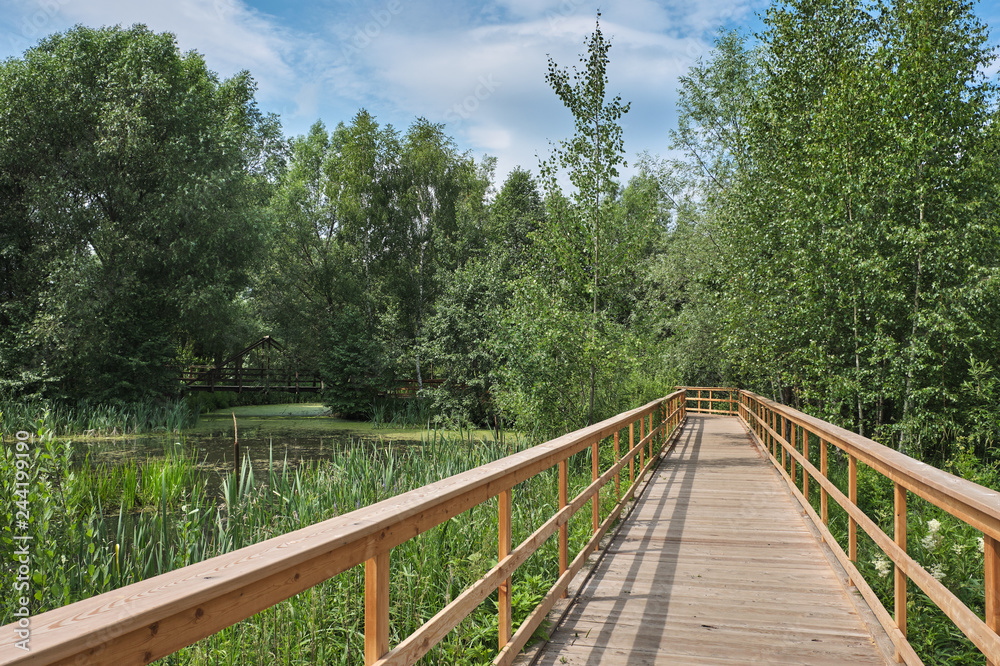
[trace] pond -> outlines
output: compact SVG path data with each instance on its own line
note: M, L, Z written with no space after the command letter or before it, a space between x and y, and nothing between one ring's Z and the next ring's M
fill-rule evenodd
M274 405L243 406L202 414L197 425L178 433L159 433L126 437L76 440L74 444L78 464L88 455L93 465L111 465L133 459L138 462L175 453L189 454L202 470L214 472L210 485L215 486L224 474L232 472L235 458L234 443L234 415L241 459L249 459L257 478L266 473L273 463L278 471L287 463L293 467L303 462L328 459L331 453L350 447L420 447L430 434L426 427L393 425L378 428L371 422L350 421L332 417L326 407L318 402ZM489 429L451 434L489 441L495 439Z

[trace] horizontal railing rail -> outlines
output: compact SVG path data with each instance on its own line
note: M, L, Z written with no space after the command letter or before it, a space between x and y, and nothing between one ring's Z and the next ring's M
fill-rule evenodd
M10 640L0 645L0 664L113 663L119 666L148 663L194 643L360 564L365 564L365 664L412 664L426 653L495 590L499 590L499 651L495 664L510 664L539 626L584 563L636 493L645 472L655 464L660 450L675 443L686 417L684 390L643 406L496 461L338 517L30 618L31 652L17 650ZM411 635L394 647L389 646L389 557L392 548L494 497L499 499L498 564ZM558 531L559 577L549 593L514 633L512 624L511 574ZM558 465L559 510L521 544L511 548L511 499L514 486ZM568 520L589 501L592 506L592 537L570 563L568 548ZM592 483L573 499L568 498L568 464L570 457L589 448L592 456ZM617 504L602 521L599 490L614 481ZM599 468L599 445L612 437L615 463L603 473ZM628 450L621 452L620 434L628 429ZM627 465L630 485L622 493L621 482ZM1 629L12 636L15 624Z
M907 639L907 580L918 586L986 657L991 666L1000 664L1000 493L920 462L871 440L755 394L741 390L738 415L788 483L792 490L895 645L896 659L911 665L922 663ZM907 553L907 495L913 493L983 533L985 604L985 618L980 617ZM894 521L892 538L857 506L857 465L859 461L891 480L894 487ZM859 526L894 564L894 615L890 615L857 567L857 530ZM828 459L830 444L844 453L848 461L848 491L846 495L828 479ZM831 497L848 515L848 549L846 553L828 529L828 502ZM810 503L810 481L820 487L820 511L818 515ZM809 460L812 442L819 444L819 469ZM800 466L801 488L795 466Z
M264 387L274 387L278 390L302 390L313 391L322 389L324 384L321 376L315 371L306 372L279 368L224 368L193 366L181 370L180 379L187 390L249 390Z
M677 389L686 391L687 409L689 413L720 414L737 416L740 390L732 388L706 387L692 387L682 386ZM716 405L724 405L723 409L716 407Z

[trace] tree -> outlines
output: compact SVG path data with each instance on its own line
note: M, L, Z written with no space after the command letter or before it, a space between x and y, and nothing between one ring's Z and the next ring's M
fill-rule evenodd
M768 383L785 399L868 434L875 433L918 455L962 423L961 394L973 363L996 357L997 228L993 213L997 181L991 165L995 86L981 75L992 55L985 47L985 29L966 4L941 0L908 0L877 6L840 0L824 2L790 1L770 8L761 37L760 69L734 97L745 102L721 104L713 111L728 128L726 108L740 109L740 135L720 133L731 170L716 218L719 242L736 277L725 290L727 348L746 379L762 388ZM692 81L724 80L732 68L734 50L724 42L717 75L691 77Z
M459 154L441 127L418 118L403 136L390 125L382 127L363 109L349 125L339 124L331 134L318 122L307 136L292 141L292 161L271 203L275 225L275 246L271 269L265 273L256 297L265 318L306 361L322 368L328 384L326 402L343 414L361 415L376 392L390 388L393 376L413 376L422 384L425 351L428 347L427 325L448 275L466 260L483 227L485 193L488 186L490 160L478 165L466 154Z
M574 117L575 134L572 139L559 141L551 159L542 163L542 177L550 202L548 222L541 232L552 254L552 263L573 294L567 306L576 309L576 298L586 295L590 313L587 322L588 339L584 356L588 360L587 423L593 422L595 410L594 400L601 360L608 352L602 337L604 301L602 291L634 254L636 247L632 226L613 224L611 209L618 191L618 166L625 165L622 131L618 122L630 108L617 96L606 102L608 52L611 46L601 32L599 12L595 30L587 42L587 54L579 59L586 66L582 71L562 69L550 58L546 80ZM575 188L571 198L572 204L561 196L557 176L561 169L568 170L570 181Z
M473 423L497 426L500 412L495 401L495 393L501 370L508 362L505 352L503 318L509 307L512 288L523 273L532 251L532 235L544 218L544 207L534 179L528 171L518 168L510 173L488 211L481 245L471 252L464 263L444 277L433 315L428 322L424 353L444 382L433 390L425 390L432 400L432 406L439 415L454 423Z
M425 119L416 119L404 136L400 164L403 182L400 202L402 218L400 233L389 241L396 247L397 269L391 287L397 314L395 332L396 351L401 361L412 365L419 388L423 387L422 352L427 320L431 317L441 284L439 272L454 270L462 261L463 238L468 235L469 225L463 223L463 215L471 212L478 227L482 225L483 203L491 174L476 168L475 160L467 153L459 153L452 138L444 134L443 125L431 123Z
M253 81L246 72L221 82L197 53L180 54L171 34L154 34L141 25L130 28L76 29L50 37L0 68L0 240L4 274L19 273L5 282L1 307L0 372L9 391L128 399L171 391L173 372L169 365L179 343L193 338L210 350L240 310L239 296L260 253L264 227L260 209L281 163L282 147L277 121L256 110Z
M561 70L551 59L547 80L575 118L574 138L559 142L550 159L542 163L545 214L531 234L525 268L511 285L511 297L497 345L505 365L500 369L496 401L503 412L516 420L520 428L546 434L582 427L662 387L640 368L649 357L633 315L640 292L642 261L651 251L669 203L656 179L645 173L623 188L618 181L618 167L625 164L621 128L617 123L629 107L618 97L606 99L609 44L601 33L599 21L594 33L586 41L589 52L580 59L585 65L583 71ZM566 171L575 190L566 195L559 186L559 175Z

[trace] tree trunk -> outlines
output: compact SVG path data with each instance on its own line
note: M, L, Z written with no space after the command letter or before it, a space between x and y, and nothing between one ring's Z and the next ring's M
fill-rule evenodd
M911 334L909 342L907 372L905 386L903 411L901 421L904 428L900 440L900 450L905 450L908 440L906 434L907 418L912 408L912 398L914 371L916 363L916 353L915 348L918 325L917 320L919 308L920 290L920 281L922 268L919 251L915 264L915 282L913 304L911 319ZM921 208L921 219L924 214Z
M420 335L422 331L422 314L424 294L424 273L425 251L426 243L421 243L420 248L420 259L418 273L418 298L417 307L414 345L415 355L416 375L418 390L422 390L423 387L420 360Z
M857 383L857 391L856 395L857 403L858 427L858 434L864 437L864 420L861 385L861 369L859 349L858 320L857 294L855 289L853 309L854 354Z

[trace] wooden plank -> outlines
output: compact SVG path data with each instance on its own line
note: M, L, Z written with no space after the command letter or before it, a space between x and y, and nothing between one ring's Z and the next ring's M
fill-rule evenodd
M598 492L592 499L592 532L596 533L600 526L600 496ZM598 442L594 441L591 451L592 461L592 481L596 481L599 476L599 453Z
M907 490L899 484L894 483L894 542L905 554L907 551ZM896 624L901 634L905 637L907 636L907 579L906 575L899 566L894 566L894 611ZM897 650L895 657L897 662L903 662L903 654ZM852 558L855 562L857 558Z
M559 528L558 546L559 554L559 575L562 576L568 568L568 526L564 522ZM567 504L568 486L568 464L566 459L559 462L558 475L558 493L559 509L565 508Z
M710 657L733 663L748 663L756 653L764 661L776 663L826 663L884 663L865 624L861 622L792 501L739 428L738 422L719 416L689 416L688 426L681 432L666 463L651 471L653 480L614 540L604 548L604 554L540 655L536 663L695 663Z
M635 468L634 457L631 457L629 461L629 482L630 486L634 484L635 480ZM631 451L634 447L634 421L629 423L629 450Z
M614 434L614 458L616 463L621 459L620 444L620 431L616 431ZM620 474L615 474L615 494L616 500L621 500L621 491Z
M379 660L389 649L389 591L390 569L390 552L387 550L376 555L365 562L365 663L369 666Z
M821 439L820 446L821 473L824 478L828 478L828 452L826 440ZM821 520L823 524L828 524L828 498L827 491L821 485Z
M984 536L984 570L985 592L985 620L989 629L996 633L1000 632L1000 542L988 536ZM988 661L989 666L997 666L1000 662L1000 658L993 658Z
M852 455L849 458L849 501L855 506L857 506L857 458ZM849 558L852 562L857 562L857 521L853 516L849 516L848 532L849 548L848 552Z
M510 554L512 535L511 517L512 501L512 489L507 489L499 494L498 551L498 562L502 562ZM498 587L498 636L499 640L498 649L502 649L509 641L512 634L512 605L511 592L512 580L509 576Z

